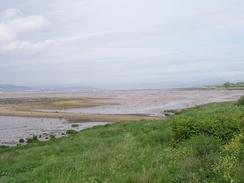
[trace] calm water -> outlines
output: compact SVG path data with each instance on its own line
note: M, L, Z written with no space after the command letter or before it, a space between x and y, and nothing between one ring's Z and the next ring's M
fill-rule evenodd
M41 118L14 117L0 116L0 145L6 145L10 146L15 145L19 142L19 139L23 138L23 139L32 137L34 135L41 136L40 140L45 140L50 135L55 135L56 137L60 137L65 134L65 133L68 129L72 129L78 131L96 126L108 124L109 123L103 122L90 122L76 123L74 124L78 124L78 126L72 127L72 123L69 123L63 119Z

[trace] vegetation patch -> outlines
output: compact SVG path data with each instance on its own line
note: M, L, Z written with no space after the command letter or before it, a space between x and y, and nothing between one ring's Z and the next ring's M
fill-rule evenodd
M237 103L238 105L243 106L244 106L244 96L240 97L240 98Z
M39 141L37 136L35 135L34 134L31 138L27 138L26 141L28 143L37 143Z
M243 133L240 134L236 135L231 141L223 146L222 149L220 156L217 161L213 166L213 170L215 174L216 175L217 175L214 181L217 182L238 182L235 180L240 180L242 174L244 170L243 162L242 164L239 163L244 161L243 160L244 156L244 151L243 153L244 147L244 137Z
M236 83L229 82L225 82L225 83L221 85L210 86L207 88L220 89L225 89L236 90L240 90L244 89L244 82L234 82Z
M72 129L68 130L67 129L66 134L77 134L78 132Z

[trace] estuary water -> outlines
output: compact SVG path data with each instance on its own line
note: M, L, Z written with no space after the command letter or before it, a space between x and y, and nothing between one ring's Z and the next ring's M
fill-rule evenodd
M107 122L92 122L72 123L68 123L65 119L43 118L18 117L16 117L0 116L0 145L14 146L14 145L18 144L20 139L25 139L33 137L33 135L36 135L41 141L47 140L51 137L49 136L52 135L56 137L61 137L66 135L66 131L72 129L78 131L79 131L96 126L108 124Z

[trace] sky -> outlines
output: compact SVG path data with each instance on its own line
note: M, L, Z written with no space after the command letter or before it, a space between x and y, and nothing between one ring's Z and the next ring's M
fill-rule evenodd
M18 0L0 0L0 84L9 84L34 86L43 85L72 85L105 88L157 88L207 84L229 81L244 81L244 0L238 0L125 0Z

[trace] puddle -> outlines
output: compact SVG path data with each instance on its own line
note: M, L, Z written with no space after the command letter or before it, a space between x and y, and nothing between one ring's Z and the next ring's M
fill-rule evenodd
M69 123L65 120L64 119L42 118L16 117L0 116L0 145L13 146L14 146L19 143L19 140L33 137L33 135L35 135L42 140L48 140L51 134L58 138L59 137L65 136L66 131L71 129L74 130L79 131L96 126L102 125L109 124L108 122L91 122L73 123Z

